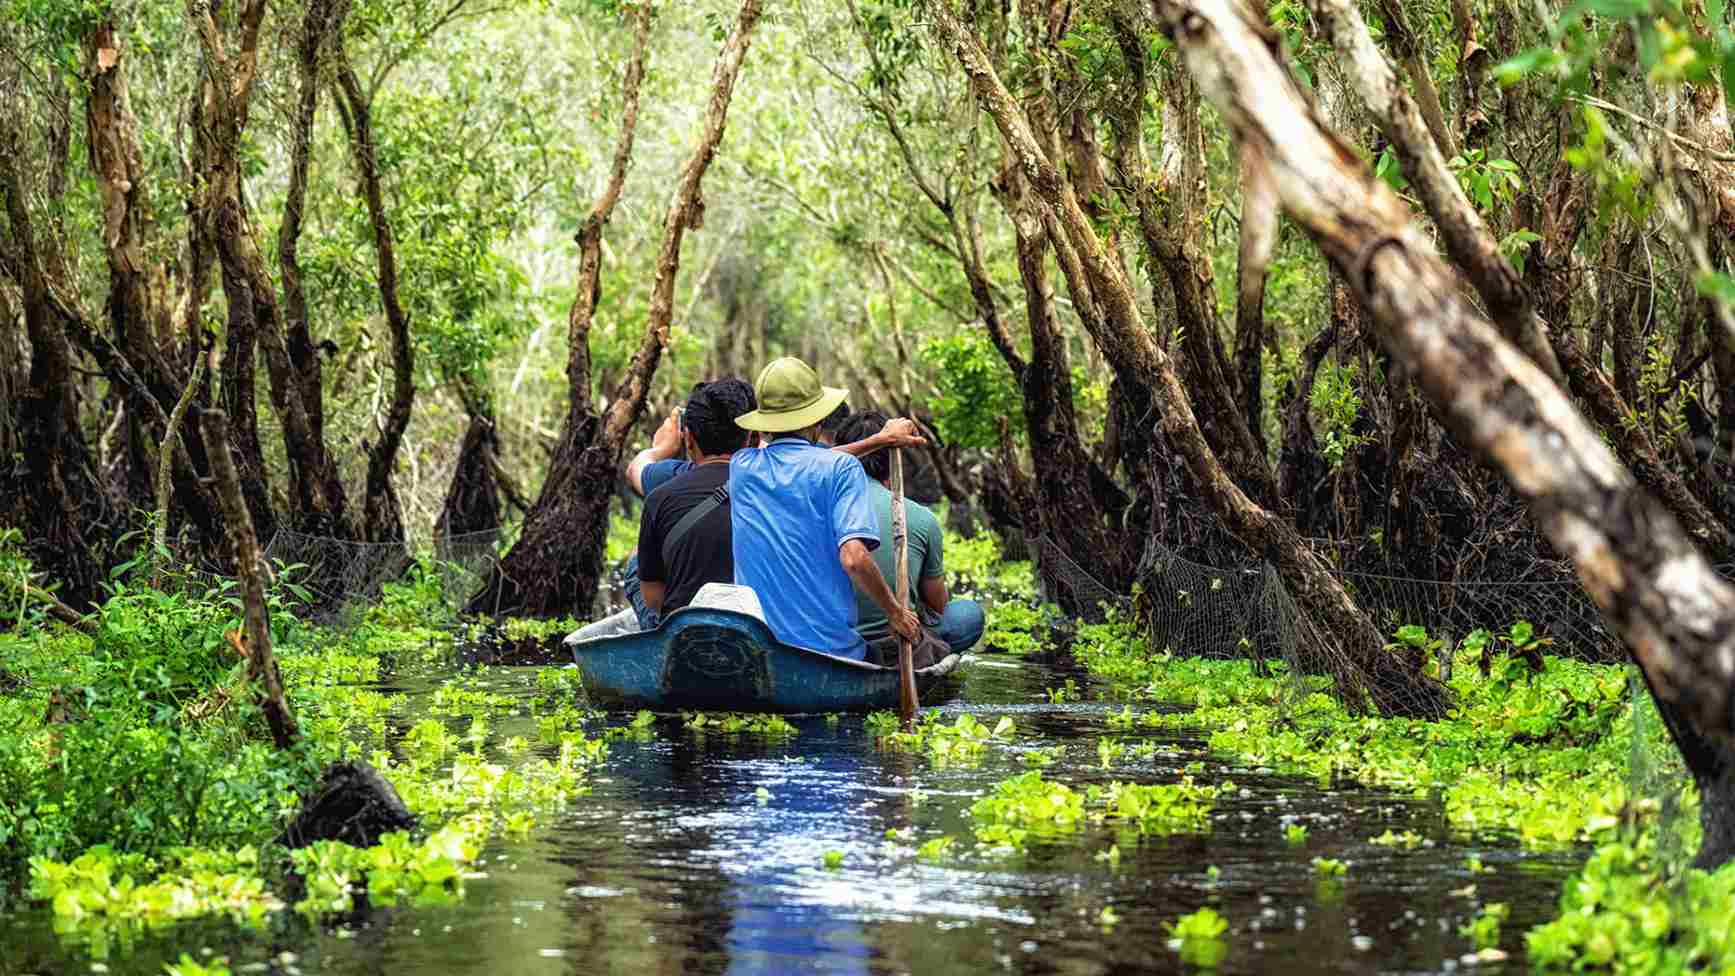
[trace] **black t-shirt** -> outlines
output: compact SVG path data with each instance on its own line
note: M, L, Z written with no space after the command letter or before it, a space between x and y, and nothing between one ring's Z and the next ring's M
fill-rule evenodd
M655 489L647 498L642 516L638 544L640 580L666 584L662 615L688 605L701 587L708 582L734 583L730 505L726 503L718 506L690 529L665 557L664 540L686 514L728 483L729 466L726 462L696 465Z

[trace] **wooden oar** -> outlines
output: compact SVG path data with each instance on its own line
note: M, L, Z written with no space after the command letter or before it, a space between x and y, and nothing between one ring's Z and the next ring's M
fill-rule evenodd
M900 448L891 451L891 476L893 540L897 555L894 592L899 607L909 607L908 555L907 522L903 490L903 470ZM900 688L900 717L906 728L912 724L919 704L913 669L913 648L911 642L898 635L898 664Z

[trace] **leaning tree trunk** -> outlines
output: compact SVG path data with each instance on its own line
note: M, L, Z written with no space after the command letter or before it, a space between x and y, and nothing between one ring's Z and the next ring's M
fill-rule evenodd
M1331 657L1338 692L1350 709L1371 704L1383 714L1438 715L1443 709L1443 688L1383 650L1384 638L1325 564L1305 544L1288 523L1252 501L1234 482L1206 441L1171 362L1144 325L1133 291L1120 267L1110 259L1066 179L1041 148L1016 103L995 72L979 40L964 30L945 0L930 3L940 37L957 57L986 112L991 116L1039 197L1052 209L1083 263L1103 312L1093 337L1120 374L1133 376L1155 400L1164 436L1179 450L1196 485L1220 520L1251 549L1274 563L1293 593L1314 652Z
M614 497L626 438L641 414L668 338L681 243L688 227L697 228L702 220L701 182L722 140L733 89L762 8L759 0L743 0L735 25L718 56L700 140L683 168L665 219L644 335L604 414L592 410L588 335L599 297L602 231L618 199L631 156L649 25L647 8L638 6L634 48L624 83L625 104L621 133L606 186L579 232L580 264L578 287L569 317L569 411L549 472L517 542L469 605L469 612L549 617L591 613L602 575L609 506Z
M266 0L243 0L232 24L225 30L208 0L187 0L187 14L200 43L202 81L194 142L203 149L203 158L193 161L192 216L203 238L214 246L229 315L221 377L223 405L229 417L234 457L251 522L260 536L269 539L276 529L276 513L271 503L259 435L256 404L256 355L261 332L275 332L277 320L276 295L258 248L242 196L241 149L260 61L259 40Z
M414 349L410 334L409 318L400 301L393 231L385 209L371 121L371 95L365 93L346 56L341 35L334 40L339 88L348 110L344 117L373 234L378 288L391 337L393 372L392 398L378 436L368 453L362 534L368 542L404 544L405 538L401 507L391 476L410 420L414 401Z
M1396 151L1407 178L1415 186L1455 264L1463 269L1507 337L1530 355L1552 377L1566 385L1585 402L1639 482L1658 496L1700 544L1720 552L1728 549L1729 531L1689 488L1679 474L1664 463L1643 424L1627 422L1633 400L1623 398L1582 351L1573 332L1565 323L1543 323L1529 292L1501 252L1493 234L1471 204L1412 100L1373 41L1354 3L1349 0L1307 0L1346 67L1351 82ZM1636 348L1628 353L1630 367L1640 359ZM1624 357L1617 355L1617 369Z
M1735 799L1731 743L1735 738L1735 587L1721 580L1671 513L1643 490L1544 370L1463 300L1457 276L1411 222L1408 208L1321 122L1279 55L1280 42L1264 25L1251 22L1233 0L1158 0L1159 15L1185 57L1187 65L1263 178L1273 180L1283 207L1344 274L1393 357L1415 371L1418 383L1451 433L1500 470L1527 502L1550 543L1573 560L1580 581L1641 668L1660 707L1678 723L1677 740L1701 791L1706 830L1699 862L1718 865L1735 856L1735 834L1727 820Z

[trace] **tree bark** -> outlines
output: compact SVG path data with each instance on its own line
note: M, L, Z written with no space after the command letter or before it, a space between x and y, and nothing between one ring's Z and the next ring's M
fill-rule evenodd
M1397 659L1383 651L1383 637L1319 557L1312 553L1288 524L1251 500L1233 481L1204 438L1187 397L1167 357L1145 328L1131 287L1119 267L1109 257L1067 181L1042 150L1017 105L994 70L980 42L962 28L946 1L929 4L940 39L959 61L985 111L990 115L1034 191L1056 214L1081 258L1105 314L1095 338L1109 360L1137 379L1156 401L1163 433L1181 453L1194 480L1216 514L1249 548L1275 562L1305 615L1310 638L1341 653L1348 666L1333 669L1339 693L1351 709L1371 704L1385 714L1441 714L1443 690L1418 673L1405 673Z
M21 396L8 404L0 423L12 427L18 450L0 459L0 518L23 531L24 546L36 566L62 585L63 598L79 611L90 608L101 596L107 540L102 524L107 515L93 460L79 423L71 347L53 307L54 300L42 263L41 240L27 202L25 181L19 165L24 156L22 133L9 122L0 119L0 191L10 225L12 262L20 287L30 364Z
M1048 235L1044 227L1041 203L1032 197L1021 174L1012 168L1003 177L1005 202L1015 230L1017 262L1025 290L1026 313L1031 337L1031 358L1018 373L1033 469L1037 507L1026 528L1047 537L1074 562L1095 567L1100 579L1119 587L1133 575L1127 541L1118 533L1110 531L1106 514L1092 490L1091 477L1095 464L1083 446L1073 405L1073 390L1064 336L1057 318L1047 263ZM1060 579L1050 577L1044 560L1046 590L1069 616L1098 614L1098 607L1081 603Z
M324 436L323 363L312 338L310 318L298 254L311 159L311 142L320 94L320 70L323 53L341 28L347 12L347 0L310 0L303 16L295 47L297 93L290 129L290 173L278 236L278 263L283 291L283 327L281 337L266 337L265 346L272 403L281 423L290 479L291 521L301 533L359 539L364 533L351 523L346 492Z
M1272 198L1273 190L1255 174L1244 174L1242 211L1238 242L1235 365L1240 405L1251 436L1262 455L1269 454L1264 432L1263 354L1266 341L1264 302L1268 267L1277 243L1279 209ZM1279 478L1279 497L1289 497L1283 494Z
M1456 277L1409 221L1408 210L1314 114L1309 101L1278 56L1278 40L1229 0L1158 0L1159 15L1201 86L1241 145L1269 166L1286 210L1344 273L1393 357L1415 370L1419 384L1453 435L1502 471L1525 500L1554 548L1571 557L1582 584L1639 665L1661 707L1676 710L1687 730L1719 747L1714 757L1682 750L1701 787L1711 791L1728 777L1729 744L1735 740L1735 587L1721 580L1670 513L1641 488L1547 374L1460 298Z
M340 35L334 41L339 89L347 107L348 132L361 190L368 209L376 259L378 289L391 338L393 372L392 397L378 435L368 454L364 507L363 534L367 542L402 544L405 539L401 507L391 478L415 401L414 354L409 318L400 301L394 236L384 203L371 120L371 94L364 92L344 51L343 41Z
M1353 0L1306 0L1343 62L1346 76L1398 154L1405 175L1438 226L1448 253L1471 281L1508 338L1538 362L1547 374L1564 384L1564 378L1532 300L1509 262L1499 252L1496 240L1465 195L1412 100L1373 41Z
M556 455L519 539L469 606L470 611L547 617L590 614L602 573L609 504L614 497L626 437L642 413L651 382L668 340L681 243L687 228L698 228L703 216L702 180L722 140L734 86L761 11L761 0L744 0L733 28L717 58L700 140L684 165L664 222L644 335L605 412L599 416L590 407L589 350L582 351L597 304L601 230L618 197L631 151L648 25L642 21L635 30L634 53L627 70L623 127L608 182L580 233L580 282L568 324L575 341L569 364L572 403Z
M1203 140L1196 90L1178 70L1165 81L1162 159L1157 178L1150 177L1143 144L1143 112L1148 79L1147 51L1138 24L1117 16L1114 26L1128 74L1126 92L1110 115L1115 137L1114 165L1120 193L1133 208L1148 264L1162 270L1174 301L1181 368L1207 442L1244 492L1262 506L1277 502L1275 478L1262 439L1255 436L1244 399L1237 400L1232 371L1222 343L1211 265L1202 245Z
M229 317L221 380L223 401L230 418L230 431L250 519L256 531L269 537L276 529L276 511L272 508L259 436L255 403L257 346L261 331L276 333L278 314L275 292L264 267L244 205L241 190L240 155L259 63L259 36L267 0L242 0L231 29L221 29L211 0L187 0L187 15L199 42L203 75L196 118L196 142L203 156L194 160L190 217L216 252Z
M201 417L211 452L213 470L232 542L236 576L241 585L243 624L249 681L253 686L277 748L284 751L294 746L299 733L284 692L281 678L273 653L261 574L262 554L248 512L238 472L229 443L227 417L222 410L210 410Z
M1517 273L1501 254L1491 231L1471 205L1433 142L1427 138L1415 109L1371 39L1354 3L1349 0L1308 0L1346 65L1353 85L1395 147L1410 182L1416 186L1454 262L1466 273L1507 335L1557 381L1586 400L1625 461L1685 525L1696 540L1718 553L1728 549L1728 532L1674 470L1661 462L1658 452L1641 424L1627 422L1633 400L1623 404L1581 352L1569 327L1544 323ZM1572 367L1563 373L1560 365L1570 357ZM1545 342L1541 355L1533 346Z

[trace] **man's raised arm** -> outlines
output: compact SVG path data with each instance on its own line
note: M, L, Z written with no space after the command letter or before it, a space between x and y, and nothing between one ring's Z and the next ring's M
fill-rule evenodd
M924 446L927 442L914 420L906 418L896 418L888 421L879 432L867 438L848 444L835 446L833 450L859 457L887 448L914 448Z
M679 423L679 411L669 416L659 427L653 436L651 445L638 453L629 462L626 469L626 479L634 491L642 497L645 493L642 482L642 473L648 465L676 457L681 451L682 442Z

